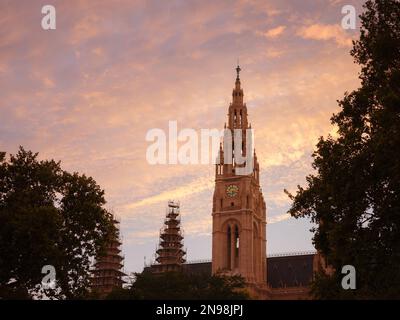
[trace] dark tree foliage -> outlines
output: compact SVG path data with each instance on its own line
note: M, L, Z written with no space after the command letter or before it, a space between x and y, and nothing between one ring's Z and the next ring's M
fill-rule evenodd
M61 169L59 161L39 161L36 155L20 147L18 153L7 158L4 152L0 154L0 299L30 299L34 295L46 295L51 298L70 299L83 298L88 292L90 276L89 270L93 258L104 250L105 239L115 232L112 222L112 215L103 208L105 202L104 193L92 178L76 173L71 174ZM44 276L41 272L44 265L53 265L56 272L56 288L43 290L40 285Z
M331 277L319 275L314 284L313 289L317 298L400 298L400 2L396 0L366 1L361 18L360 40L354 42L351 53L356 63L361 66L361 87L351 93L347 93L339 103L341 110L331 118L331 122L338 127L338 137L320 138L314 157L313 167L317 173L307 177L307 187L298 189L296 196L291 196L293 203L289 212L295 217L309 217L318 225L315 229L314 244L326 257L335 270L335 274ZM357 290L343 290L341 286L341 267L348 264L355 266L357 278Z
M135 274L136 280L129 289L118 289L110 293L107 299L120 300L127 300L131 299L138 300L195 300L199 299L218 300L239 300L248 299L249 296L245 290L245 282L243 278L239 276L235 276L231 277L219 275L195 274L189 274L177 272L171 272L159 274L153 274L149 272L145 272L140 274Z

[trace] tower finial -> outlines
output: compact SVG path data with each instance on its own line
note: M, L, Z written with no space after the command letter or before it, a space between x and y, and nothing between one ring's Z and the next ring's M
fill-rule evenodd
M239 74L241 70L241 69L239 65L239 61L238 59L238 64L236 68L237 76L236 80L240 80Z

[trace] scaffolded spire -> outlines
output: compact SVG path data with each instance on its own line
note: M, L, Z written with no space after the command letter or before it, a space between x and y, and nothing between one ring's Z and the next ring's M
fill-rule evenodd
M158 263L152 265L152 271L156 273L171 271L178 271L182 264L186 262L185 258L186 252L183 248L183 233L180 227L180 207L178 202L169 201L166 217L164 221L164 225L160 231L160 242L156 252L156 262Z
M123 267L123 257L120 250L121 242L119 238L119 221L115 219L113 221L116 229L116 233L114 237L109 240L107 244L105 254L98 257L96 260L94 267L91 287L92 291L97 293L101 299L108 295L114 288L121 288L124 282L121 278L126 275L121 270Z

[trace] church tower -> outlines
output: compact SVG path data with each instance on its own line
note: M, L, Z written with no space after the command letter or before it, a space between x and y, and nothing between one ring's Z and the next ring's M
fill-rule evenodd
M222 272L230 275L239 274L244 277L247 282L253 284L266 284L266 207L260 186L259 175L259 166L255 151L248 150L251 131L251 126L248 121L247 107L243 100L243 91L240 80L240 66L236 67L237 76L232 94L232 101L229 106L228 113L228 125L224 124L226 130L223 146L221 143L216 169L212 216L213 221L212 254L212 273ZM246 157L252 162L251 171L243 173L238 170L244 166L243 161L238 159ZM234 143L234 137L241 134L241 143ZM232 137L231 142L227 142L227 138ZM251 153L253 157L248 157Z
M180 207L179 202L169 201L166 217L164 221L164 225L160 231L160 243L158 248L156 251L156 259L157 263L153 264L151 267L152 272L157 273L172 271L180 271L182 264L186 262L185 256L186 252L183 248L183 233L180 226Z
M123 267L123 258L120 247L122 243L120 239L119 222L115 217L113 223L116 231L115 235L111 236L107 243L105 252L97 257L92 271L93 275L91 279L91 287L92 291L98 294L99 298L105 298L114 288L122 288L125 281L121 278L127 275L122 271Z

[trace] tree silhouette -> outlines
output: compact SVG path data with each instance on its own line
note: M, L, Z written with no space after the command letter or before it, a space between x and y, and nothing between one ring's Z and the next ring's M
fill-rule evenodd
M50 298L81 298L86 295L90 282L90 268L92 259L103 250L106 238L115 231L112 222L112 215L103 208L105 202L104 193L92 178L76 173L72 174L62 170L58 161L39 161L36 154L21 147L16 155L11 155L8 162L4 152L0 154L0 298L28 299L35 295L45 295ZM56 288L43 290L40 284L44 276L41 272L43 265L53 265L56 272Z
M396 0L369 0L364 5L364 11L361 16L360 40L354 42L351 54L357 64L361 65L361 88L346 94L339 103L341 110L331 118L331 123L338 126L338 137L320 138L314 155L313 167L317 173L307 177L307 186L303 188L299 186L296 196L289 195L294 201L289 211L295 217L310 217L317 225L313 239L316 247L334 268L335 272L331 277L321 274L314 283L314 294L320 298L400 298L400 2ZM357 289L345 291L341 286L341 268L348 263L356 268Z
M129 289L117 289L111 293L106 299L119 300L194 300L200 299L215 300L239 300L248 299L249 296L245 290L245 282L243 278L239 276L232 277L219 275L197 274L190 274L179 272L169 272L158 274L154 274L150 272L145 272L135 275L135 281Z

